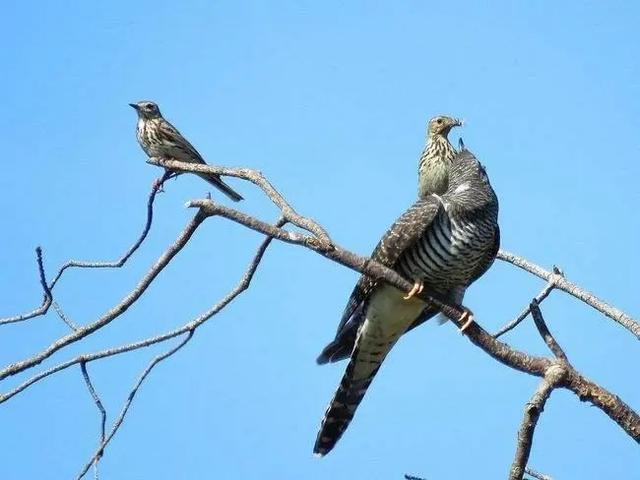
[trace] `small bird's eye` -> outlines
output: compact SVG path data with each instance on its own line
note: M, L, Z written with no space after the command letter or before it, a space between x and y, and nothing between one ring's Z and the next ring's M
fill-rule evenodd
M146 109L151 111L152 110L154 109L154 105L152 104L147 104L146 107Z
M442 124L443 123L443 119L442 118L438 118L437 121L438 124Z

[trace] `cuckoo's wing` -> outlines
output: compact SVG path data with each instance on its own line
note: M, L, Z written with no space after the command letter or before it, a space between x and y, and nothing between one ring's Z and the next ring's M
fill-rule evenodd
M495 227L495 232L493 248L489 251L487 253L482 262L479 263L476 269L473 274L471 282L475 282L479 278L491 267L494 262L500 247L500 232L499 227L497 224Z
M414 245L443 207L438 197L431 195L419 200L397 219L395 223L388 229L372 253L371 258L376 261L392 269L403 252ZM367 301L379 281L362 274L353 290L345 308L334 340L325 347L317 359L318 364L338 361L348 357L351 353L359 327L364 319L364 314Z

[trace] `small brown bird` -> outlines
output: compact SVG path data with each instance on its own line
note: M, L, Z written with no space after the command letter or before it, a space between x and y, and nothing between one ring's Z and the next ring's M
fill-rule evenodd
M427 134L427 142L419 160L418 167L419 175L419 197L423 197L432 193L443 194L447 189L449 181L449 169L452 161L457 152L448 139L448 134L452 128L464 125L461 120L447 116L437 116L428 121Z
M164 119L157 105L149 100L129 105L136 110L138 115L137 130L137 139L144 152L150 157L156 157L166 160L171 159L184 162L207 164L197 150L180 133L171 123ZM203 178L234 201L240 201L244 198L236 192L221 179L219 175L213 174L197 173Z

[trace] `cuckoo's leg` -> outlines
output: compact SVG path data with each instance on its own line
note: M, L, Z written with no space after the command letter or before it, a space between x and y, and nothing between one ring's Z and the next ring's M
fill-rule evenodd
M403 298L406 300L408 300L415 296L416 294L420 294L423 290L424 288L424 284L422 279L415 279L414 284L410 291Z
M459 320L459 321L463 322L461 321L467 320L459 330L461 334L464 334L464 332L474 321L474 316L472 312L468 309L466 307Z

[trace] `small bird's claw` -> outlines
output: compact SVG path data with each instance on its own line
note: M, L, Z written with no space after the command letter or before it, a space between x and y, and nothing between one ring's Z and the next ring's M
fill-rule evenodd
M156 190L157 193L163 193L164 191L163 184L164 186L164 177L160 177L153 180L152 184L152 188Z
M410 291L404 296L403 297L404 300L408 300L415 296L415 295L419 295L422 292L424 288L424 284L422 280L420 279L416 279L414 284Z

